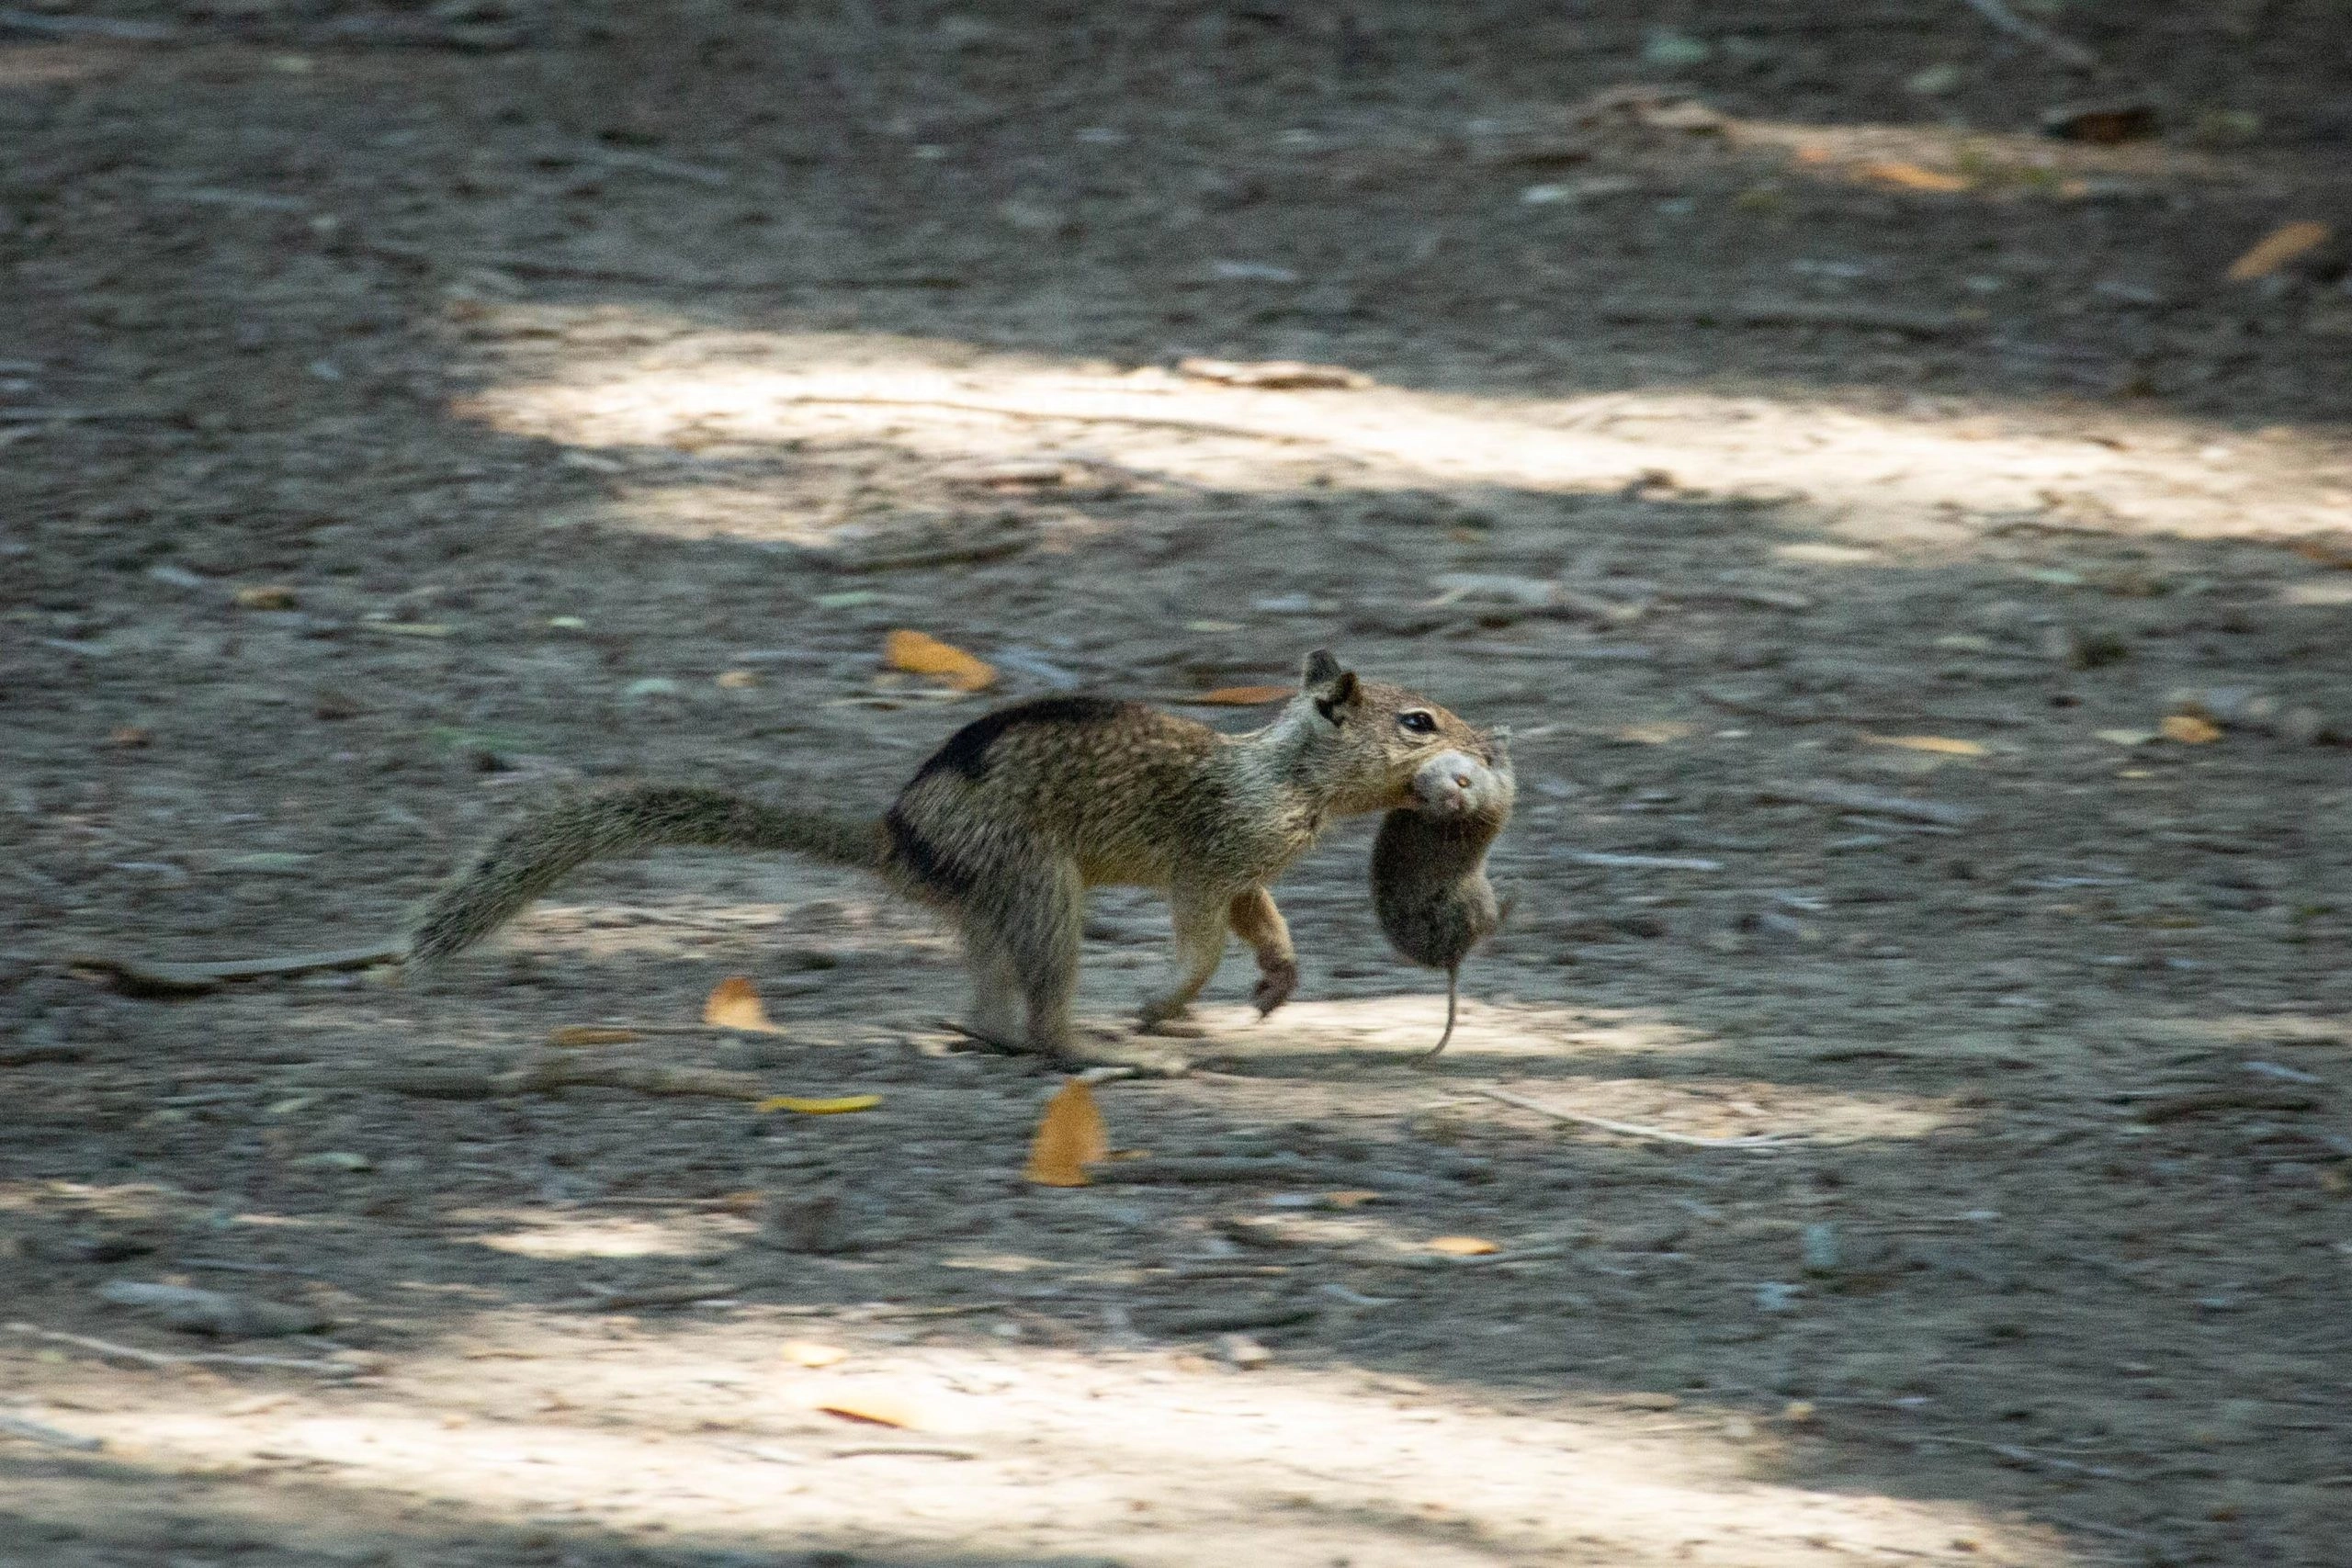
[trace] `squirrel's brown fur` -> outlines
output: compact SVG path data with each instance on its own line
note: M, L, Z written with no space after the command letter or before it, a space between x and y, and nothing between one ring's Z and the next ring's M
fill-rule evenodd
M428 903L414 928L409 953L419 963L443 959L489 934L570 871L593 859L667 844L790 851L877 871L899 889L946 913L960 929L975 987L972 1031L984 1039L1067 1055L1085 889L1110 884L1160 888L1170 897L1177 942L1168 983L1143 1004L1148 1024L1180 1015L1216 971L1229 930L1254 948L1261 973L1253 998L1262 1013L1281 1005L1296 984L1295 953L1267 886L1309 848L1332 818L1387 810L1412 802L1414 774L1438 752L1478 746L1477 733L1449 712L1396 685L1361 679L1320 649L1306 658L1300 694L1265 728L1236 737L1139 704L1081 696L1046 697L998 710L957 730L917 772L879 821L831 810L752 802L715 790L672 786L630 787L563 803L507 829Z
M1487 852L1508 821L1515 800L1515 775L1508 751L1508 733L1498 729L1475 754L1452 750L1432 758L1414 774L1415 805L1388 812L1375 839L1370 873L1375 912L1393 947L1411 962L1447 972L1447 1016L1442 1037L1426 1055L1435 1057L1448 1043L1455 1023L1460 965L1473 949L1500 928L1506 912L1484 870Z

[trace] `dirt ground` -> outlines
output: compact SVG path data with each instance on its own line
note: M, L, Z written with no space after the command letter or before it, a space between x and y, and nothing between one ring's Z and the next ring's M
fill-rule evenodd
M2332 724L2352 728L2352 15L2330 0L2014 6L2099 57L2085 73L1956 0L1020 5L212 1L74 9L28 1L0 34L0 1562L27 1568L857 1564L899 1567L2342 1563L2352 1514L2352 794ZM1306 970L1297 1001L1257 1023L1233 960L1190 1035L1134 1037L1122 1023L1160 960L1157 905L1105 895L1090 923L1082 1012L1102 1055L1190 1070L1101 1085L1112 1142L1163 1160L1154 1179L1033 1189L1020 1168L1054 1074L965 1048L951 944L854 875L779 859L672 853L580 874L493 945L428 976L330 971L175 999L122 994L87 957L244 958L377 940L483 832L571 782L656 776L876 807L931 745L996 699L1071 688L1159 698L1288 679L1319 644L1518 737L1521 809L1494 856L1514 921L1466 970L1463 1030L1428 1071L1442 994L1384 950L1363 886L1369 827L1344 826L1279 886ZM115 1299L128 1281L290 1304L308 1332L200 1338ZM717 1069L764 1094L880 1096L872 1111L820 1117L639 1090L656 1067ZM892 627L967 648L1002 675L982 698L880 668ZM1186 355L1344 365L1373 386L1269 390L1180 374ZM2043 135L2043 111L2082 100L2153 105L2156 137L2100 145ZM691 1029L714 983L752 976L780 1033ZM2231 263L2294 220L2337 237L2245 282ZM548 1044L586 1024L670 1025L633 1043Z

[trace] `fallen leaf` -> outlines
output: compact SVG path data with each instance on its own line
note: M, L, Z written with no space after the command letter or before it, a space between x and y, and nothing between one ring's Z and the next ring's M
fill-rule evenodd
M1038 461L1008 461L990 465L958 477L969 482L998 489L1030 488L1064 485L1070 479L1068 466L1058 462Z
M1024 1179L1034 1184L1077 1188L1090 1183L1084 1167L1103 1160L1110 1152L1106 1130L1094 1098L1086 1084L1073 1078L1067 1081L1047 1104L1037 1129L1024 1172Z
M2160 732L2164 738L2183 744L2206 744L2218 741L2224 733L2220 727L2206 719L2190 715L2177 714L2165 716L2161 722Z
M906 672L941 677L957 691L977 692L994 684L999 675L993 667L964 650L917 631L894 628L886 638L884 660L887 667Z
M2161 131L2160 117L2152 104L2132 102L2067 106L2051 110L2041 118L2042 130L2054 138L2095 144L2110 145L2152 138Z
M1310 364L1288 360L1237 362L1194 357L1180 361L1175 369L1181 376L1226 385L1261 389L1361 389L1374 384L1370 376L1340 367Z
M716 684L723 689L737 690L752 688L758 684L758 677L755 671L743 669L732 669L721 672L716 678Z
M785 1360L803 1368L817 1369L833 1365L848 1359L850 1352L840 1348L809 1341L793 1340L780 1346L780 1354Z
M1973 181L1965 176L1930 169L1906 161L1883 160L1862 164L1856 172L1865 181L1894 188L1952 195L1973 188Z
M2292 261L2327 243L2333 231L2324 223L2304 220L2287 223L2273 231L2236 260L2228 270L2227 276L2231 281L2250 281L2270 276Z
M1986 755L1987 748L1979 742L1960 739L1928 735L1904 736L1883 735L1865 732L1861 738L1868 743L1945 755L1972 757Z
M1295 688L1272 685L1245 685L1220 688L1189 696L1182 700L1191 705L1247 706L1267 705L1285 701L1295 694Z
M1434 1238L1427 1244L1430 1251L1452 1256L1478 1256L1498 1253L1502 1249L1497 1243L1479 1237L1465 1235L1447 1235Z
M590 1026L565 1026L551 1032L548 1042L550 1045L574 1047L633 1043L643 1038L639 1032L626 1028Z
M293 610L298 603L295 591L287 585L268 584L244 587L237 590L234 596L236 605L245 609L269 611Z
M762 1112L786 1111L812 1115L840 1114L869 1110L882 1103L881 1096L871 1094L831 1098L803 1098L788 1096L771 1097L758 1102L753 1109Z
M1623 744L1662 745L1689 738L1696 732L1697 726L1682 721L1653 721L1626 726L1614 732L1612 738Z
M814 1407L822 1412L853 1421L907 1429L920 1428L922 1424L921 1415L911 1402L899 1395L883 1391L857 1391L831 1398Z
M775 1033L783 1032L768 1019L757 991L749 977L738 976L726 977L712 991L706 1003L702 1019L706 1024L741 1031Z
M2157 732L2150 730L2127 728L2110 728L2095 731L2096 738L2111 744L2126 747L2134 747L2145 744L2157 739Z
M1321 1201L1325 1207L1341 1210L1351 1210L1378 1201L1382 1195L1377 1191L1367 1190L1340 1190L1323 1194Z

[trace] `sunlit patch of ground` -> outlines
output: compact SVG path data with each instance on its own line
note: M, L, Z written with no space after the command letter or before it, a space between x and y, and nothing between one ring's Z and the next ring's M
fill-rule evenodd
M1354 391L1254 391L1184 379L1153 368L1125 374L908 339L863 341L776 333L754 355L732 333L725 359L697 355L692 322L649 321L676 338L656 356L624 360L593 349L507 378L461 411L503 430L552 439L626 467L650 454L666 471L624 480L609 510L614 520L656 532L691 531L807 544L864 515L854 484L833 495L674 471L676 453L722 442L767 447L859 445L933 466L1079 456L1157 480L1243 491L1295 489L1305 465L1320 483L1354 489L1489 486L1566 492L1614 490L1658 469L1684 488L1804 509L1791 517L1860 547L1963 549L1984 522L2043 519L2099 532L2211 537L2352 528L2352 476L2292 430L2256 437L2210 423L2106 409L2091 434L2056 433L2029 412L1882 411L1821 395L1800 400L1661 391L1550 399L1476 397L1384 388Z
M40 1417L107 1442L89 1485L108 1467L136 1505L163 1503L175 1476L208 1476L207 1506L330 1534L351 1517L425 1503L448 1518L601 1531L769 1549L824 1542L884 1552L1104 1552L1140 1568L1190 1568L1223 1554L1248 1563L1468 1568L1554 1560L1762 1568L1848 1556L2052 1568L2072 1559L2044 1538L1970 1506L1791 1485L1770 1478L1792 1431L1690 1408L1655 1412L1563 1398L1538 1413L1500 1411L1408 1381L1272 1368L1247 1373L1163 1356L912 1346L854 1355L835 1370L802 1371L776 1354L776 1327L690 1326L657 1337L548 1325L510 1320L468 1353L419 1358L376 1389L292 1389L282 1398L227 1401L168 1380L111 1380L91 1408L43 1407ZM85 1505L70 1472L17 1494L34 1517L75 1517ZM819 1410L828 1404L888 1407L916 1424L909 1429L854 1423Z
M1261 1022L1246 1009L1201 1009L1201 1021L1212 1042L1204 1054L1235 1070L1278 1079L1301 1069L1346 1075L1370 1095L1403 1093L1426 1105L1470 1082L1486 1082L1570 1112L1662 1129L1685 1137L1736 1138L1771 1134L1827 1142L1919 1138L1965 1117L1942 1100L1902 1094L1835 1091L1741 1077L1618 1077L1608 1076L1611 1062L1681 1060L1687 1072L1724 1055L1726 1043L1705 1032L1636 1012L1464 1002L1453 1037L1441 1057L1425 1060L1442 1025L1444 1003L1441 996L1381 998L1292 1004ZM1452 1114L1517 1128L1547 1124L1538 1114L1464 1092ZM1563 1128L1578 1136L1614 1137L1607 1129ZM1402 1077L1392 1070L1409 1064L1430 1069Z

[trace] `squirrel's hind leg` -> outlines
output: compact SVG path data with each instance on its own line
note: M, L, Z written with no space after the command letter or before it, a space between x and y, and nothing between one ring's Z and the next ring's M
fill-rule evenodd
M1007 1052L1023 1049L1023 990L1018 971L1001 945L975 932L967 937L967 960L972 986L971 1000L964 1031L976 1039Z
M1017 994L1025 1009L1024 1045L1032 1052L1065 1059L1072 1055L1073 1022L1084 892L1076 863L1052 862L1004 870L979 879L979 894L963 911L967 946L973 954L977 1000L983 1010L997 1006L1001 995Z

